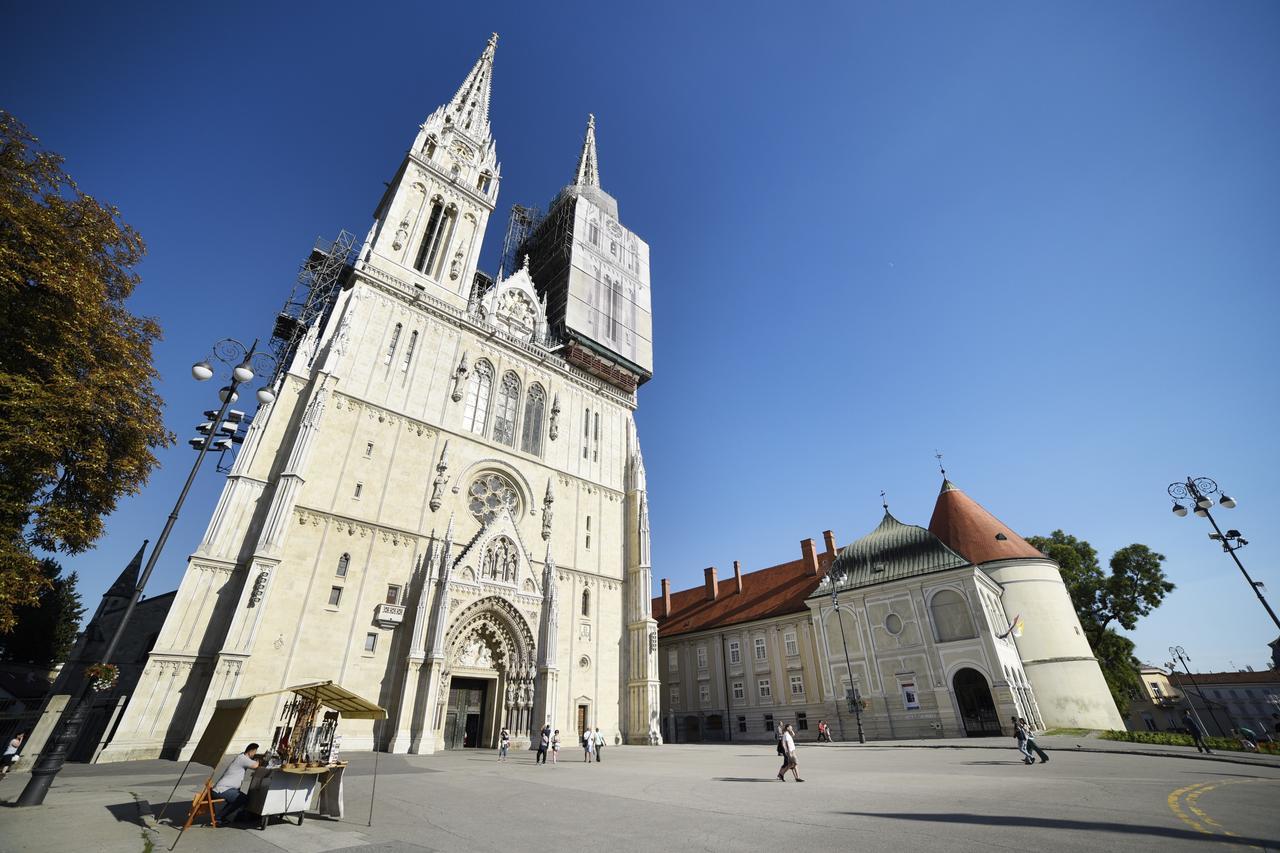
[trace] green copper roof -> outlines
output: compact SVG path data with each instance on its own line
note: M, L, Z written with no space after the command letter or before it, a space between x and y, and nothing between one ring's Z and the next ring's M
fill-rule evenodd
M970 562L948 547L936 536L923 527L901 523L886 510L884 517L875 530L841 549L828 574L841 590L884 583L908 577L963 567Z

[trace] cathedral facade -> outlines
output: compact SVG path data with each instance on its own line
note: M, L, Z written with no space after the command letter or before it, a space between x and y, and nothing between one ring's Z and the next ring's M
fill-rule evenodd
M658 743L657 625L650 615L649 531L644 469L634 417L636 390L652 373L648 246L618 221L617 202L600 188L593 118L574 174L520 248L518 268L491 280L476 268L502 179L488 117L496 35L450 101L427 117L377 207L373 225L332 298L298 334L275 386L276 400L258 411L120 724L101 760L189 755L217 701L328 678L388 709L386 722L344 722L344 748L429 753L439 749L492 746L502 726L526 745L546 722L567 734L598 726L611 743ZM279 715L281 701L256 703L237 739L267 741Z

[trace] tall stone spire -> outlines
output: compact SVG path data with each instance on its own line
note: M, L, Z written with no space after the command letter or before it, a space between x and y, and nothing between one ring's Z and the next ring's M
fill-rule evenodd
M574 181L575 186L600 186L595 134L595 120L593 114L589 114L587 127Z
M447 116L457 128L476 139L486 139L489 134L489 109L494 55L498 38L497 34L493 33L481 55L447 106Z
M149 540L145 540L130 562L105 594L103 598L114 598L131 599L135 593L137 586L144 553Z

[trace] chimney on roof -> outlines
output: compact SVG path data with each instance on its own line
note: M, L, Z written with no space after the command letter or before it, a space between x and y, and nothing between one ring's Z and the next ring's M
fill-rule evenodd
M806 574L816 577L819 573L819 566L816 551L816 544L814 539L809 538L801 541L802 557L806 570Z
M669 617L671 612L671 597L670 582L668 578L663 578L661 582L663 604L662 609L663 618Z
M736 590L737 594L741 594L743 591L743 584L739 561L735 560L734 563L734 571Z
M834 560L836 551L836 544L833 531L828 530L823 532L826 551L830 558Z
M717 572L716 567L709 567L704 570L706 593L706 599L709 601L716 601L718 593Z

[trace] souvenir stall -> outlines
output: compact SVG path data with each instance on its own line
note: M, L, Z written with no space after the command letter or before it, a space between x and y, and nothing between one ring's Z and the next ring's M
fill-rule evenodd
M303 684L283 690L218 701L205 731L190 760L216 769L230 748L242 721L255 701L264 697L291 694L284 704L269 741L259 755L260 766L252 772L244 808L259 819L263 829L272 816L296 815L299 826L308 812L339 819L343 816L343 775L347 764L339 759L340 735L337 728L342 719L385 720L387 711L330 681ZM240 737L261 741L250 732ZM376 789L376 761L373 781Z

